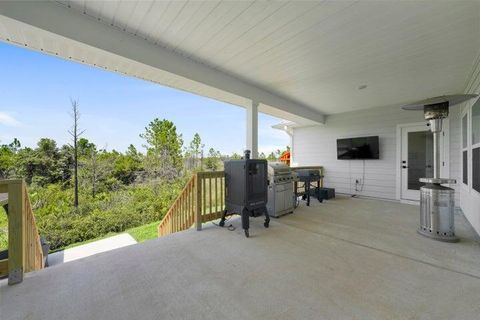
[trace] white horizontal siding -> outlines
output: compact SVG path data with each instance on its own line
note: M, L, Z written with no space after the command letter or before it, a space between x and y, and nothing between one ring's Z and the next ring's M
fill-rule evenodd
M467 218L475 230L480 236L480 194L472 188L472 164L469 167L469 186L462 186L458 188L460 196L460 202L461 208ZM465 92L466 93L480 93L480 54L473 65ZM460 176L461 174L461 153L460 146L462 141L461 138L461 129L459 128L456 137L456 148L453 150L456 156L459 167L458 176L461 184ZM469 108L477 101L473 99L468 102L463 106L462 110ZM461 121L460 113L459 113L456 121L457 121L460 128ZM471 130L467 133L471 136ZM469 160L471 163L471 155Z
M424 121L423 112L405 111L398 107L383 107L332 115L327 117L326 124L317 126L298 128L293 129L293 162L297 165L322 165L325 169L325 186L335 188L337 192L365 196L389 199L396 199L397 161L397 125ZM363 160L337 160L336 140L340 138L379 135L380 160L365 160L365 176L363 179ZM459 109L452 108L450 128L451 135L450 140L450 176L458 179L460 174L460 164L458 147L459 131ZM355 191L355 179L364 180L362 191Z

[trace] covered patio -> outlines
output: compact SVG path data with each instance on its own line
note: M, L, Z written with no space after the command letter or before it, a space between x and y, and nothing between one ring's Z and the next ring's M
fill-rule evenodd
M340 197L323 203L313 202L309 208L302 204L293 214L272 221L270 229L264 229L262 218L252 219L251 239L245 239L238 219L229 221L236 229L232 231L208 223L202 232L188 230L143 243L115 250L27 274L24 283L9 287L4 280L0 284L0 307L3 319L194 319L476 319L480 311L478 300L480 293L480 249L475 234L462 215L456 215L457 232L462 242L455 244L441 243L422 237L415 232L418 218L418 207L394 202Z
M215 200L222 199L224 172L201 173L209 180L210 200L208 207L197 176L186 183L187 196L178 198L179 208L189 208L159 227L160 234L191 228L158 239L25 274L24 282L11 286L0 280L0 314L2 319L424 319L478 319L480 288L480 135L480 102L472 100L452 108L441 139L441 177L456 179L454 203L457 243L437 242L417 234L419 219L419 189L409 188L407 160L417 152L408 152L408 132L427 136L423 113L403 111L400 106L414 101L449 94L480 92L480 3L473 1L413 1L409 2L345 1L124 1L1 1L0 6L0 40L8 43L241 106L246 109L245 146L256 159L258 152L258 112L263 112L286 120L277 126L291 136L291 165L322 167L325 185L343 194L321 204L314 201L310 207L301 204L294 213L272 221L269 229L263 228L263 219L252 219L251 238L245 239L238 219L232 218L233 232L208 222L199 233L190 226L216 219L225 202L212 206L212 176L215 182ZM379 156L373 160L339 160L337 152L337 139L374 136L379 140ZM422 175L430 164L421 161Z

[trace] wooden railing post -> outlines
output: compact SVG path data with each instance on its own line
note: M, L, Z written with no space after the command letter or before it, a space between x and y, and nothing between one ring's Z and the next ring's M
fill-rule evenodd
M195 223L197 231L200 231L202 228L202 217L201 213L202 207L201 198L202 200L201 179L201 178L198 172L195 176L195 180L194 184L195 188Z
M25 231L26 226L25 207L25 188L23 180L17 180L13 181L10 181L8 185L8 232L8 246L9 250L8 265L8 284L11 285L21 282L23 278L26 251L25 250Z

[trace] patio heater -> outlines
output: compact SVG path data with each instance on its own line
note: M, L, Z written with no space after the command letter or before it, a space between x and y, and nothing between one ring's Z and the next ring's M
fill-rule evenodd
M425 118L428 122L430 129L433 134L433 145L434 169L433 178L420 178L419 181L426 184L420 188L420 225L418 231L419 234L436 240L450 242L457 242L458 240L455 234L454 221L454 204L455 192L453 188L446 187L441 184L456 184L456 179L440 178L440 140L442 129L443 119L447 118L449 114L449 107L464 102L477 96L476 94L461 94L436 97L402 106L403 110L423 110Z

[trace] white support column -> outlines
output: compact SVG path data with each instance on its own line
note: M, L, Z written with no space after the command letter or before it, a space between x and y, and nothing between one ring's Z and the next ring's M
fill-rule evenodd
M290 145L290 166L293 166L294 158L294 143L293 128L288 128L288 126L284 126L284 131L289 135Z
M252 101L252 104L246 108L247 112L247 117L246 148L250 150L252 159L258 159L258 102Z

